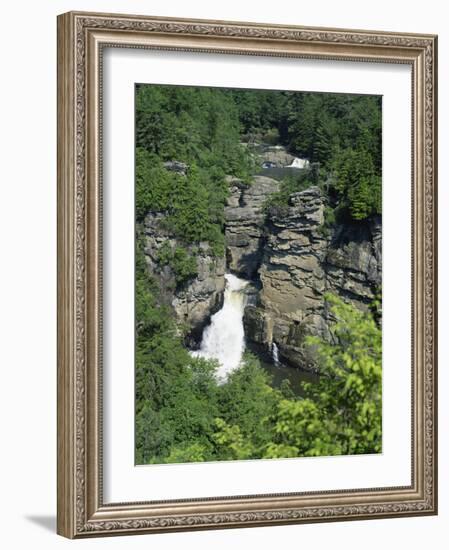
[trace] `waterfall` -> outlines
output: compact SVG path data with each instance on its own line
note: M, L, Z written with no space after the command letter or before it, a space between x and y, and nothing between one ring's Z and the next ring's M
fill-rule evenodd
M216 373L218 380L224 382L228 374L239 366L245 346L243 320L243 314L246 303L246 295L243 290L249 282L230 274L225 274L226 283L223 306L217 313L212 316L210 325L205 329L199 351L192 352L192 355L209 359L217 359L220 365Z
M309 166L309 162L307 159L303 159L296 157L292 160L292 163L286 167L291 168L303 169Z
M275 366L280 366L279 353L279 349L276 343L274 342L272 342L271 346L271 350L273 362Z

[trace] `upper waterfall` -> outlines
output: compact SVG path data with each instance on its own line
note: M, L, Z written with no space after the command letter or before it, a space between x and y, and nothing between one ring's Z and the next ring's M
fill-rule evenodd
M247 297L243 290L249 282L229 273L225 275L226 283L223 306L217 313L212 316L210 325L204 331L199 351L192 352L194 356L217 360L220 364L216 374L219 380L224 381L229 373L239 366L245 346L243 320L243 315Z
M306 159L295 157L292 161L290 165L286 166L289 168L294 168L303 169L308 167L310 162Z

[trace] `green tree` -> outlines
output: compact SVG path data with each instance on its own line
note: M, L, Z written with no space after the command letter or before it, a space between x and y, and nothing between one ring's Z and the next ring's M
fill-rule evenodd
M381 452L382 419L381 408L382 378L381 355L382 351L381 331L370 313L364 313L334 296L328 296L332 311L336 318L332 331L334 342L329 343L314 337L309 337L308 342L314 350L322 374L317 384L304 384L307 398L300 400L282 400L279 404L276 418L275 435L273 442L267 446L266 457L305 456L375 453Z
M195 254L183 247L176 246L173 249L167 240L161 247L158 254L158 263L163 266L168 265L170 266L174 273L177 286L180 286L198 274L197 265L197 260Z
M222 386L219 397L219 406L222 419L232 431L238 427L237 434L252 444L249 446L254 450L253 457L261 456L262 450L270 440L273 423L272 414L282 394L270 386L270 379L266 372L261 368L259 362L255 356L247 352L244 356L241 367L231 373L226 384Z
M171 200L171 195L174 184L174 180L178 177L165 169L159 157L142 148L137 148L136 153L136 195L135 203L137 220L142 221L145 216L149 211L158 212L167 210L170 206Z
M166 463L178 463L201 462L205 461L208 454L206 447L204 445L195 442L195 443L181 445L172 447L168 456L165 460Z
M376 172L372 156L366 148L341 150L335 158L333 162L332 170L334 179L333 186L339 197L339 207L340 213L345 211L354 220L362 220L367 218L372 215L381 213L381 178Z
M256 451L250 438L243 435L239 425L230 425L224 420L218 417L215 422L216 428L213 438L216 444L217 454L223 460L240 460L252 458L255 458Z

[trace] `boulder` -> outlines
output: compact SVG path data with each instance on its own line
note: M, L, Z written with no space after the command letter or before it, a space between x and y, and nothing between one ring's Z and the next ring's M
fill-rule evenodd
M170 161L164 162L164 166L167 170L172 171L180 175L185 176L187 172L188 168L188 165L182 162L174 160Z
M294 156L290 154L286 151L285 147L277 145L279 146L266 146L259 154L259 156L261 163L269 163L273 167L282 167L289 166L295 158Z

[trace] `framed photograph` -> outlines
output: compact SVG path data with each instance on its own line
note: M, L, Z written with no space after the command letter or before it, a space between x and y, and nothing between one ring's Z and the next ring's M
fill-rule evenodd
M436 147L437 37L426 35L70 12L58 17L58 533L69 538L142 533L437 514L436 343Z

